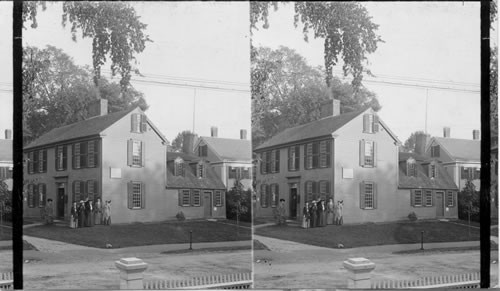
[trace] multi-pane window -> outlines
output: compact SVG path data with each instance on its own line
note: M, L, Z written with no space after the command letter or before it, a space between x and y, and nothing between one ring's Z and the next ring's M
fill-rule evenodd
M429 206L427 207L433 206L433 200L432 191L430 190L425 190L425 206Z
M306 197L307 201L311 201L314 199L314 195L316 194L314 190L315 186L315 182L311 181L306 181L305 184L305 189Z
M408 159L407 162L407 176L412 177L416 177L417 175L416 168L416 164L414 159Z
M418 189L414 190L414 206L422 206L423 204L423 195L422 190Z
M250 179L250 169L245 167L234 167L228 166L228 178L231 179Z
M277 149L275 150L267 151L262 153L261 158L261 172L262 174L273 173L278 173L280 170L280 151L281 150Z
M74 181L73 184L73 189L74 199L72 199L76 202L79 202L81 199L81 195L83 194L82 183L81 181Z
M181 190L180 197L181 195L180 201L180 205L183 206L190 206L190 190Z
M288 148L288 170L290 171L294 171L299 170L300 165L300 147L298 146L292 146Z
M142 187L141 183L137 183L135 182L133 183L132 184L132 208L142 208Z
M28 173L30 173L30 174L34 173L34 152L32 151L28 153Z
M87 147L88 153L88 164L87 162L88 167L95 167L95 142L93 141L89 141Z
M359 155L360 166L365 167L375 167L376 165L376 143L373 141L366 140L362 139L364 140L360 140L359 146L360 152L359 150L360 156Z
M201 204L201 197L200 190L192 190L192 206L200 206Z
M377 116L373 114L365 114L363 117L363 132L366 133L373 133L378 132L379 127L379 123L378 116Z
M468 167L461 167L461 179L467 179L469 180L480 179L480 168Z
M480 179L480 168L475 168L474 171L474 179Z
M220 207L218 206L223 206L223 193L225 192L218 190L216 192L215 190L214 200L215 206Z
M365 141L365 145L364 158L365 159L364 164L369 166L373 166L374 164L374 142L372 141Z
M174 162L174 176L184 176L184 162L181 158L177 158Z
M261 162L260 164L261 174L267 174L269 171L269 161L268 152L262 152L261 155Z
M47 150L37 150L28 153L28 173L32 174L33 173L42 173L47 171Z
M455 200L453 191L447 191L446 194L446 206L449 207L454 207L455 205Z
M271 184L270 187L271 191L270 196L271 194L271 207L276 207L278 203L279 191L278 184Z
M28 184L28 198L27 196L28 207L33 208L35 204L34 189L35 185L31 184Z
M435 146L431 146L431 157L440 157L440 146L438 145L433 145Z
M309 143L305 145L305 153L304 160L305 168L307 169L322 168L330 166L330 153L331 141L322 141Z
M311 143L309 143L305 145L306 150L305 153L305 165L306 169L312 169L313 167L313 144Z
M134 140L132 144L132 165L135 166L142 166L142 143L143 142Z
M131 131L137 133L147 132L147 123L146 116L143 114L132 114L131 117Z
M46 168L47 156L47 151L45 150L40 150L39 153L38 158L39 156L38 167L38 172L43 173L41 172L45 172Z
M81 151L81 144L79 143L75 143L73 149L73 157L74 155L73 163L73 167L77 169L81 168L81 157L80 159Z
M321 141L319 144L319 167L329 167L330 165L330 150L331 142L329 141Z
M0 167L0 180L11 178L12 178L12 167Z
M363 209L376 209L377 207L377 198L376 185L374 182L368 181L364 181L360 183L360 208Z
M197 177L200 178L205 178L205 168L204 164L200 162L200 163L197 164Z
M60 171L62 170L66 170L67 166L67 147L65 146L57 146L56 149L56 170Z
M322 180L324 181L319 181L319 190L320 198L324 200L328 199L327 198L330 194L330 182L328 181Z
M264 208L269 206L268 203L269 199L268 198L269 193L268 192L269 185L262 184L261 187L261 196L260 201L261 207L265 207Z
M93 180L89 180L88 182L87 180L87 192L89 200L94 200L95 188L95 182Z
M203 157L207 157L208 153L207 152L207 145L203 145L198 147L198 156Z
M436 164L432 163L429 166L429 177L432 178L436 178L437 176L437 169Z
M44 184L38 184L38 203L39 207L43 207L45 206L46 196L46 185Z

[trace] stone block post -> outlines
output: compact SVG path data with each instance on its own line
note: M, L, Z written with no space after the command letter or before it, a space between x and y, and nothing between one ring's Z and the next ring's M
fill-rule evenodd
M123 258L118 261L115 261L115 265L120 271L120 289L130 289L143 290L143 273L147 268L148 264L138 258L133 257L131 258Z
M371 271L375 268L375 264L369 260L365 258L351 258L343 262L344 266L348 272L348 283L346 287L356 289L371 289Z

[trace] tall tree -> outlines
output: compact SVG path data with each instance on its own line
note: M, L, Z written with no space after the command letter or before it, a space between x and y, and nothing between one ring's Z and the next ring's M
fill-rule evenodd
M176 152L180 152L184 149L183 148L184 135L190 133L188 134L193 133L189 130L185 130L181 132L177 134L177 135L172 141L170 146L171 146L170 150ZM198 135L194 134L194 143L196 143L196 139L198 138Z
M136 15L135 9L127 3L123 2L107 2L69 1L63 3L62 26L71 25L72 40L76 41L78 32L81 32L82 38L92 38L93 74L94 72L93 81L97 88L101 77L101 68L107 60L108 55L111 62L111 69L113 76L118 72L121 76L120 84L122 91L126 91L130 83L131 72L135 70L133 66L135 62L135 55L142 52L145 48L146 42L151 41L144 31L148 26L140 21L140 17ZM23 19L24 23L31 22L31 27L35 29L38 25L37 20L37 11L40 6L44 11L46 7L45 1L31 1L27 2L23 2Z
M301 23L305 42L312 31L314 38L324 39L324 65L326 73L324 77L327 85L330 86L333 79L332 68L340 63L339 58L340 57L344 74L353 76L352 84L356 90L361 84L363 73L371 73L366 69L367 61L366 55L375 52L378 43L383 41L376 32L378 25L373 23L365 7L355 2L294 2L295 11L294 20L295 28ZM269 27L268 17L270 8L278 9L278 2L250 2L250 12L251 30L258 29L257 23L262 22L265 29Z
M416 141L416 137L418 134L422 134L425 132L421 131L416 131L412 133L411 134L409 138L405 141L401 150L405 152L414 152L415 150Z
M252 137L253 145L257 146L267 139L286 128L313 121L319 119L320 106L322 102L327 100L331 94L342 103L342 114L370 106L375 110L379 110L380 106L375 94L362 87L356 91L351 84L344 83L337 78L333 78L329 89L324 82L324 72L319 68L315 68L307 64L306 60L293 50L286 47L281 47L275 51L269 48L254 48L251 65L252 87Z
M87 107L89 103L97 99L95 92L99 90L101 98L108 99L110 113L138 106L144 110L148 107L142 93L131 87L125 92L121 91L120 84L102 78L98 88L94 87L91 68L75 65L72 58L56 47L48 46L44 49L28 46L23 49L23 118L24 132L27 136L26 142L33 140L51 129L82 120L88 117Z

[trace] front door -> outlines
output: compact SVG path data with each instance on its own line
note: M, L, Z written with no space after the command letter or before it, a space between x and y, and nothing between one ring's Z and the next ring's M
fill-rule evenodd
M295 219L297 216L297 188L290 188L290 200L289 204L290 210L290 217L291 219Z
M58 188L57 191L57 217L62 218L64 218L65 214L65 205L65 189L63 188Z
M444 192L436 192L436 216L439 217L443 217L444 215L444 200L443 202L444 196Z
M203 194L203 199L204 213L204 217L211 217L212 215L212 192L208 191L205 191Z

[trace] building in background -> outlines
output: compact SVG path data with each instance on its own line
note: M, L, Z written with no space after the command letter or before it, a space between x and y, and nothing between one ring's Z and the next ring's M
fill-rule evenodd
M12 136L12 130L5 130L5 139L0 139L0 181L4 181L8 179L12 181L13 159Z

